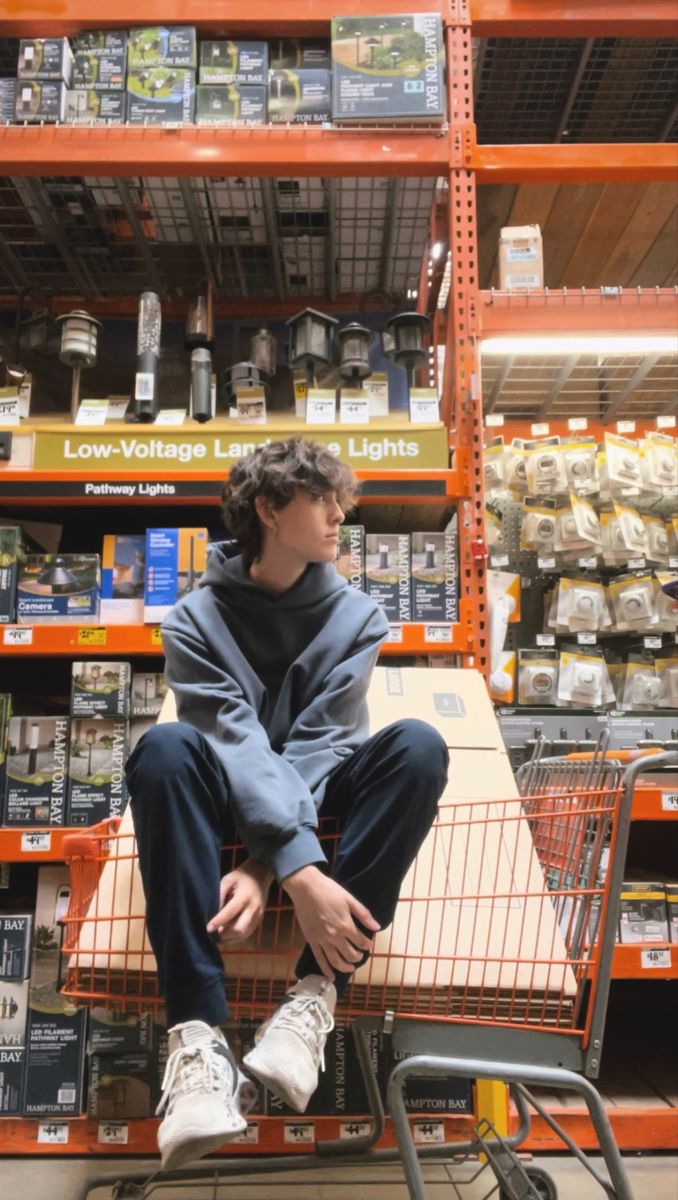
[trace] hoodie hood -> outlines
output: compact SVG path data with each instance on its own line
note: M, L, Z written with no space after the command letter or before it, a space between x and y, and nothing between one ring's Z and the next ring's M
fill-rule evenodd
M347 581L341 577L331 563L311 563L296 583L284 592L274 593L260 586L250 578L241 555L229 557L222 543L215 543L210 550L205 571L200 581L200 587L210 587L227 602L229 608L236 611L269 610L286 610L291 612L311 608L324 603L336 593L348 587Z

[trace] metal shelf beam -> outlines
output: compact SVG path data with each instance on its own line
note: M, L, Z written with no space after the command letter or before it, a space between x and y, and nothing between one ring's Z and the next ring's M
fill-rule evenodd
M583 289L553 289L515 293L492 290L480 292L479 310L483 338L551 333L560 335L608 333L674 333L678 325L678 288L614 289Z
M478 184L556 183L673 182L678 179L678 146L674 143L580 143L574 144L512 145L477 145L467 151L468 165L475 170Z
M676 12L673 0L646 0L642 4L635 0L546 0L470 0L471 14L474 35L480 37L551 37L558 38L608 36L653 38L675 36Z

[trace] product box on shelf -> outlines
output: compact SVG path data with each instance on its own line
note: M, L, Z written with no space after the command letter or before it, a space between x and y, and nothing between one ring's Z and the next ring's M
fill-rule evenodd
M195 27L189 26L155 26L134 28L129 31L128 42L128 71L144 70L150 67L172 67L196 69L197 63L197 43Z
M411 621L411 592L410 539L409 534L365 534L365 590L380 604L389 622Z
M0 979L4 982L8 980L20 981L28 977L30 969L31 934L33 914L9 913L0 913Z
M145 534L108 534L103 537L101 573L101 592L100 619L103 624L128 624L141 623L143 619L144 571L146 541Z
M408 1112L428 1115L432 1117L448 1115L465 1115L473 1113L471 1080L451 1076L441 1077L428 1077L423 1075L408 1077L403 1091L405 1107ZM385 1074L387 1081L392 1069L400 1062L410 1057L408 1053L397 1051L390 1046L386 1051L387 1059Z
M4 819L4 802L6 779L7 751L9 728L9 723L12 711L12 698L10 694L0 692L0 824Z
M22 1110L22 1101L23 1079L25 1064L25 1045L5 1047L0 1044L0 1117L19 1116Z
M340 527L336 561L335 566L339 574L346 579L350 586L360 591L365 590L365 530L363 525L345 525Z
M20 1115L22 1110L23 1084L26 1052L25 1048L29 984L28 978L20 981L3 979L0 991L0 1117Z
M197 125L221 126L239 123L250 124L265 124L267 120L267 92L265 87L234 84L226 85L207 85L199 84L196 90L196 106L195 119Z
M73 72L73 54L67 37L53 39L47 38L21 39L19 43L19 52L17 64L17 76L19 80L32 80L61 81L70 86Z
M153 1115L156 1072L153 1057L147 1053L139 1052L123 1054L91 1054L89 1060L89 1085L87 1103L88 1116L92 1119L109 1121L146 1118Z
M400 16L339 16L332 19L333 117L338 122L357 121L419 123L442 123L446 112L442 23L439 15L432 13L413 13Z
M131 1013L114 1006L108 1007L96 1005L89 1010L88 1053L122 1055L145 1053L151 1053L154 1046L154 1023L151 1013Z
M199 70L199 83L204 84L238 84L266 86L268 71L268 46L266 42L255 41L207 40L200 43Z
M129 717L130 711L131 664L127 662L100 661L88 661L73 662L72 670L71 713L72 717Z
M69 735L69 719L65 717L17 717L10 718L7 757L7 776L3 824L10 826L63 826L65 822Z
M94 125L119 125L125 123L126 93L119 91L88 90L69 90L66 94L65 123L75 125L81 124Z
M15 618L16 600L16 593L20 563L24 560L25 556L20 526L0 526L0 624L13 622Z
M17 590L17 618L20 623L35 624L54 621L87 624L96 623L99 617L100 583L99 555L92 554L28 555L20 568Z
M39 868L34 927L35 931L29 994L23 1116L77 1116L82 1111L87 1012L84 1008L78 1008L58 991L61 985L61 923L67 911L70 889L68 868L61 865L44 865Z
M268 119L271 124L318 124L330 121L332 116L331 101L331 72L327 70L302 68L297 70L287 69L277 69L269 71L268 80Z
M332 65L331 48L330 42L326 40L300 39L273 39L268 41L269 69L319 69L330 70Z
M150 67L129 71L127 78L126 122L132 125L143 125L192 124L195 118L195 70L166 67Z
M539 225L503 227L500 232L499 249L499 288L506 291L515 288L543 288L544 284L542 237Z
M105 30L86 30L76 34L72 41L72 46L74 53L87 52L91 54L104 55L114 53L127 52L128 35L126 30Z
M161 621L178 600L195 589L205 568L207 551L208 535L206 528L151 528L146 531L145 581L144 602L144 622L151 623Z
M150 717L159 715L168 688L162 673L144 672L134 672L132 679L131 704L131 717Z
M15 78L0 78L0 124L5 123L14 123L16 115L16 98L18 82Z
M456 535L451 532L412 532L411 537L412 621L445 621L456 622L458 618L458 574L456 544Z
M678 943L678 882L667 882L665 885L669 938L672 943Z
M68 821L69 826L90 826L110 817L121 817L127 802L127 789L124 769L128 750L128 722L121 718L72 719L69 767Z
M668 941L668 928L665 884L659 881L625 881L622 885L620 909L620 942L625 943L664 943Z
M35 80L27 81L19 81L16 92L15 119L17 123L30 122L38 122L47 124L65 121L67 87L66 83Z
M72 85L75 90L90 89L109 91L124 91L126 70L127 52L125 48L105 51L101 50L94 51L80 50L75 53Z

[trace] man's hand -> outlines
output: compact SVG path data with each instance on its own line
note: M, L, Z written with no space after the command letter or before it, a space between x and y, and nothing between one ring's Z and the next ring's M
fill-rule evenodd
M247 940L257 929L263 917L271 884L274 877L265 864L250 858L222 878L220 886L220 910L208 923L207 932L217 932L222 943L227 946L238 946Z
M377 932L380 927L367 908L339 884L326 876L315 866L309 865L287 877L281 884L292 901L300 928L323 974L330 980L334 980L336 971L351 973L362 960L365 952L372 948L372 939L364 934L355 923L356 918L366 928Z

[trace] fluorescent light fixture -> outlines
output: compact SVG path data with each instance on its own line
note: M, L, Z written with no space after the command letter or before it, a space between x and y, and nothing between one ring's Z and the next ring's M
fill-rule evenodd
M440 257L443 252L444 246L442 242L437 242L432 245L431 251L431 259L436 260Z
M597 356L612 355L623 356L657 354L678 354L678 335L616 336L598 335L586 336L524 337L520 336L492 337L481 341L481 353L483 357L506 356L554 356L580 354Z

